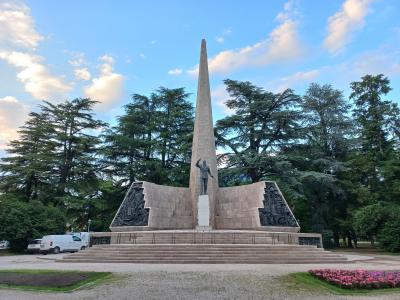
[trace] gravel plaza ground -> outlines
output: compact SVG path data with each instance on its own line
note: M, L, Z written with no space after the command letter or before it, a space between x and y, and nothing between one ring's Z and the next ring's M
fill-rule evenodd
M188 265L170 264L146 264L58 263L53 260L60 257L64 254L42 256L37 255L0 256L0 269L47 269L93 271L109 271L115 273L115 279L97 286L84 288L70 293L58 293L21 291L8 289L0 289L0 300L6 300L89 299L188 299L400 299L400 294L396 293L376 296L339 296L326 293L317 293L294 288L282 278L289 273L306 271L313 268L338 268L355 269L359 268L389 270L400 270L400 256L393 256L378 254L370 256L344 253L355 262L351 264L283 265L276 264L264 265L224 264L215 265L207 264Z

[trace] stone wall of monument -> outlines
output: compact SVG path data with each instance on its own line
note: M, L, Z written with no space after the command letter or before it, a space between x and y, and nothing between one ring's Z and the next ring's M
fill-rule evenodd
M263 181L256 183L247 185L223 188L219 188L217 210L216 223L217 229L250 229L270 231L289 232L298 232L300 228L298 223L275 182L267 182Z
M191 195L189 188L165 186L155 184L144 181L145 206L150 208L149 219L149 228L166 229L193 229L193 221L191 205L190 201Z
M141 208L133 202L124 204L125 201L129 201L129 191L110 227L111 231L129 231L142 230L165 229L194 229L192 212L190 199L191 195L189 188L165 186L147 182L135 182L132 186L139 185L142 191L142 198L144 202L142 202ZM143 225L135 223L135 219L138 215L136 210L148 210L148 217ZM129 211L132 206L134 206L133 211ZM133 224L137 226L130 226Z
M259 208L264 206L263 205L265 181L252 184L232 187L219 188L218 193L218 197L216 223L216 229L254 229L260 227Z

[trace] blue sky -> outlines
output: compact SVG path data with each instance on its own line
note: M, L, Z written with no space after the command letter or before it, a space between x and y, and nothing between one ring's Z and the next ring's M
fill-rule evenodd
M196 72L201 38L207 39L214 119L218 119L229 113L223 103L226 96L222 83L222 79L248 80L268 90L278 92L289 87L301 95L311 82L329 83L349 95L349 83L366 74L385 73L390 79L394 90L387 98L398 102L400 98L400 2L396 0L347 0L329 1L311 0L195 1L120 1L34 0L18 1L0 0L0 155L9 140L16 137L16 130L26 119L28 112L36 108L42 99L57 102L78 97L90 97L101 102L95 109L99 118L113 123L116 115L122 114L122 106L129 102L129 95L133 93L147 94L161 86L172 88L184 87L192 94L191 101L195 100L197 82Z

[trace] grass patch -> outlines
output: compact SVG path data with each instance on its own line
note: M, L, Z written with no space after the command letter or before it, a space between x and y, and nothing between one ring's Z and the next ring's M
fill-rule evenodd
M342 288L319 279L306 272L300 272L298 273L293 273L286 276L285 281L288 283L289 287L298 290L303 290L313 292L320 294L322 292L338 295L378 295L383 294L398 293L400 292L400 288L394 288L372 289L348 289Z
M24 290L55 292L69 292L79 288L98 285L112 278L112 272L93 272L71 271L45 270L33 270L21 269L19 270L0 270L0 288L8 288Z
M24 253L16 253L12 252L7 249L1 249L0 252L0 256L9 256L20 255Z

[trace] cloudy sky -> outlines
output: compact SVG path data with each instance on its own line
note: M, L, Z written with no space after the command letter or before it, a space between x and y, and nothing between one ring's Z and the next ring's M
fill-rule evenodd
M147 94L160 86L172 88L185 86L192 94L191 101L195 99L197 68L201 38L207 39L214 120L230 113L222 103L226 97L222 79L249 80L266 89L277 92L289 87L302 94L310 82L329 83L349 94L349 82L357 80L364 74L385 73L390 79L394 90L387 98L399 102L400 96L400 2L396 0L294 0L198 1L192 0L124 1L32 0L18 1L0 0L0 157L9 140L17 136L16 130L26 119L28 112L36 109L41 100L57 102L78 97L90 97L101 102L95 107L98 117L112 123L116 115L122 114L121 106L129 102L129 95L133 93Z

